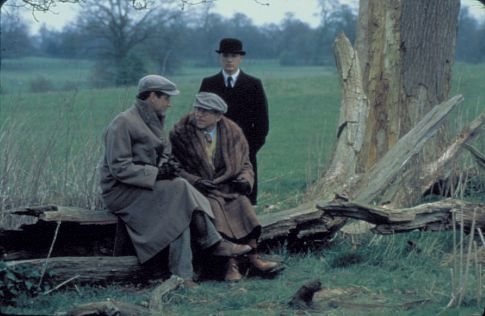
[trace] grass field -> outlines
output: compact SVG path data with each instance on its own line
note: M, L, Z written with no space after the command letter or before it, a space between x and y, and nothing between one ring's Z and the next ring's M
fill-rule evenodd
M12 163L9 167L12 171L5 175L14 177L5 181L11 184L7 192L3 192L9 201L4 201L4 205L12 206L46 202L63 204L68 203L84 207L93 207L95 201L87 201L87 193L95 198L94 182L84 177L92 174L97 161L100 157L100 138L105 127L116 114L130 106L134 101L135 87L104 89L85 89L81 83L79 90L32 93L27 90L2 94L1 120L3 147L11 148L3 159ZM339 89L337 77L332 70L321 68L278 68L272 64L266 65L248 62L248 71L262 77L267 91L270 107L270 131L266 145L259 154L261 191L260 202L261 206L278 204L284 207L298 202L300 195L309 183L315 179L330 151L338 115L339 101L338 97ZM54 67L51 75L44 67L34 66L38 63L49 65L54 62L34 59L23 62L13 61L11 66L8 59L1 78L7 92L38 76L61 79L52 80L52 86L60 86L66 77L83 79L79 65L87 66L82 62L76 62L71 73L60 74L62 68L67 72L65 61ZM182 94L173 99L166 123L168 129L185 113L189 111L203 75L215 73L217 69L189 68L180 75L169 78L178 84ZM18 192L18 188L30 183L38 183L38 188ZM75 197L81 186L84 193L81 199ZM23 67L32 63L33 72L27 72ZM33 178L38 177L41 171L42 181Z
M282 250L275 253L285 259L286 271L273 281L253 278L235 284L204 282L199 289L178 291L168 297L164 315L294 315L284 304L300 285L311 279L320 278L324 287L339 289L350 295L353 305L339 297L326 307L327 315L448 315L481 315L481 304L476 298L477 286L474 273L469 282L470 289L461 309L444 309L450 298L451 286L447 259L452 250L452 237L450 233L413 232L394 236L353 236L340 232L329 247L310 253L290 254ZM56 204L94 208L98 207L96 165L101 155L101 136L104 128L115 115L132 104L136 87L101 89L90 89L88 83L90 62L81 61L60 61L44 59L20 60L5 60L1 80L4 93L0 97L0 209L32 204ZM259 212L275 211L288 208L302 201L306 188L321 174L333 148L340 103L340 86L334 69L319 67L280 67L273 63L263 63L246 60L244 69L262 79L269 99L271 129L265 145L259 155L260 183ZM142 303L147 300L149 288L128 288L115 285L106 287L81 287L31 299L20 295L18 311L53 313L73 304L104 299L108 297L130 302ZM483 82L485 65L456 65L451 95L464 94L465 101L454 115L450 128L459 129L485 109ZM202 77L217 72L216 68L191 68L171 78L183 93L174 98L167 118L167 129L190 108ZM39 93L30 92L30 82L40 76L46 78L54 91ZM408 248L410 239L419 247ZM483 151L483 140L477 146Z

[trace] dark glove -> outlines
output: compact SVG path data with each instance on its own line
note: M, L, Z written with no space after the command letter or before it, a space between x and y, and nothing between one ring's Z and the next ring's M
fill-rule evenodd
M241 194L246 195L250 193L251 191L251 187L249 183L246 180L242 179L237 179L232 181L233 187L235 191Z
M211 191L212 190L217 189L217 187L211 180L203 179L199 179L194 183L194 187L202 193L207 193Z
M171 169L172 173L176 175L179 175L181 170L181 168L180 164L175 158L171 157L168 161L167 163Z
M156 180L170 180L176 177L177 175L172 168L169 163L165 163L158 167L158 171L157 175Z

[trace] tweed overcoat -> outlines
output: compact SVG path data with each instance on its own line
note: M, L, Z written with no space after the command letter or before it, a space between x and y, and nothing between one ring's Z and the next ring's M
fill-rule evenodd
M200 210L213 217L208 200L184 179L179 177L172 180L156 181L160 159L164 159L171 154L171 147L166 134L163 129L163 118L159 118L153 109L144 101L137 99L136 104L124 112L120 113L109 125L104 134L105 154L99 166L101 191L103 201L106 207L125 222L139 260L142 264L165 248L185 230L189 227L193 210Z
M225 116L237 123L241 128L246 138L249 145L249 158L255 174L255 186L250 198L255 205L257 192L257 165L256 154L264 144L269 131L268 103L261 80L245 73L241 70L233 88L226 88L222 71L213 76L204 78L202 81L199 92L210 92L215 93L221 97L228 105L228 110Z
M213 161L209 161L205 148L205 139L202 131L196 128L194 121L194 113L190 113L177 122L170 133L173 153L181 165L183 170L180 175L193 184L200 179L210 179L217 185L217 189L211 191L206 195L211 205L215 218L214 222L218 231L228 239L238 242L250 238L259 238L261 226L256 216L254 208L247 197L237 191L232 181L239 177L244 178L252 187L254 179L252 167L248 157L248 144L240 128L232 121L224 117L217 123L217 140L215 153Z

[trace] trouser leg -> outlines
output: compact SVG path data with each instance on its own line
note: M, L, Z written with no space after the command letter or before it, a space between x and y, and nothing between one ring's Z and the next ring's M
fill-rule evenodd
M207 214L201 211L194 211L192 217L191 228L193 240L200 248L205 249L211 247L223 239L216 229L213 223Z
M190 229L186 229L179 237L170 243L169 248L169 269L171 273L177 275L185 280L194 278L193 277L192 252L191 247L191 240Z

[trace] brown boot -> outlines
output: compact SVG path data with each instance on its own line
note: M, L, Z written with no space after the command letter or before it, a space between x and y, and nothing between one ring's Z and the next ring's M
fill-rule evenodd
M256 239L253 239L249 240L248 245L252 247L252 250L250 254L248 254L248 258L251 265L256 269L261 272L268 272L274 269L279 266L279 263L271 261L263 260L261 259L257 253L257 241Z
M198 286L198 284L191 279L186 279L185 281L184 279L183 286L188 289L197 288Z
M268 272L275 269L279 265L277 262L269 261L261 259L257 253L252 253L248 255L248 257L249 261L253 267L261 272Z
M232 257L228 259L227 268L225 276L225 281L234 282L241 280L242 276L239 271L238 264L236 259Z
M251 251L252 248L248 245L240 244L236 244L224 239L217 244L217 245L212 252L212 255L217 256L222 256L226 257L237 256L243 255Z

